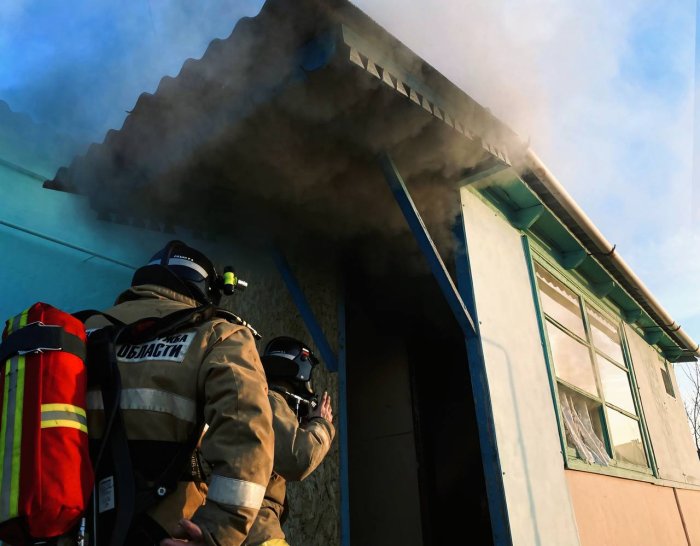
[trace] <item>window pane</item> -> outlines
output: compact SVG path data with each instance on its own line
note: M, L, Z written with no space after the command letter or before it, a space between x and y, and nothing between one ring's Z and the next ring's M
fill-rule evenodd
M611 460L605 446L601 416L602 408L601 404L559 384L558 388L560 405L565 428L567 445L575 449L577 457L590 464L608 465Z
M647 466L647 462L638 421L630 418L609 407L607 412L610 428L611 439L614 446L615 454L615 459L622 461L642 466Z
M578 298L575 293L571 291L563 285L551 275L539 266L536 266L536 274L541 297L542 306L545 313L582 338L586 339L585 331L584 327Z
M605 400L631 413L636 414L630 384L628 373L601 356L597 356L600 377L603 388Z
M588 347L582 344L566 333L548 321L545 321L555 369L557 376L567 382L593 394L598 395L593 367Z
M616 324L611 321L594 309L588 306L587 308L593 341L594 346L619 363L624 364L620 338Z

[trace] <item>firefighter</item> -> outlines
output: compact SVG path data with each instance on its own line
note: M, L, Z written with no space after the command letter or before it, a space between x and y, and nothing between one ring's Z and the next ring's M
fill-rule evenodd
M328 452L335 433L332 413L330 396L325 391L319 404L312 388L311 378L314 367L318 364L318 360L309 348L300 341L287 337L278 337L269 342L261 359L266 373L269 387L268 395L273 414L273 426L275 438L274 470L268 484L259 514L244 544L248 546L288 546L281 525L286 518L289 509L286 498L286 481L302 481L317 468Z
M144 499L142 488L156 487L150 507L141 515L137 509L125 543L131 546L182 544L181 538L190 543L211 546L241 546L258 513L272 469L273 449L272 415L267 396L266 381L251 329L243 325L215 316L147 342L132 344L117 341L116 355L121 378L121 412L134 476L137 499ZM172 241L134 274L131 287L120 295L114 307L88 320L87 327L93 328L116 323L132 324L145 317L169 317L173 312L218 305L224 283L210 260L201 253L179 241ZM100 392L91 390L88 394L88 426L92 437L100 438L105 428L105 405ZM99 536L100 517L119 507L119 486L115 501L109 479L98 475L96 484L97 526ZM155 483L184 450L185 456L172 489ZM212 471L205 481L191 454L205 423L209 426L201 441L201 456Z

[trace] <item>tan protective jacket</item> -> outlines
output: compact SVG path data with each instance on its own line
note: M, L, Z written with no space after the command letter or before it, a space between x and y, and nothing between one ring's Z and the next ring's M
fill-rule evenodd
M267 486L264 499L257 518L244 544L248 546L260 545L269 540L285 538L280 522L284 509L286 490L286 481L301 481L311 474L320 464L328 452L335 434L334 425L322 418L315 418L300 425L296 416L282 394L270 390L268 395L273 414L273 424L275 440L274 453L274 471Z
M121 405L128 439L186 443L195 429L198 413L210 427L201 442L201 453L212 473L207 485L181 481L177 490L148 512L169 534L176 533L180 518L189 518L202 528L207 544L213 546L240 546L258 513L272 469L273 449L272 414L268 400L266 379L250 329L219 319L214 319L195 327L186 328L180 333L137 346L117 345L117 357L122 379ZM105 312L123 322L130 323L145 317L161 317L185 308L197 306L197 302L171 290L155 285L144 285L130 288L118 298L117 305ZM101 392L91 390L88 394L88 425L91 436L100 438L104 419ZM104 317L97 316L87 322L88 329L106 324Z

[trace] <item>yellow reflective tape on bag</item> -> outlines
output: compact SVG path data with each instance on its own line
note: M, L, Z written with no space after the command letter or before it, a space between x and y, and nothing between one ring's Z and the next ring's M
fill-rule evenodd
M50 404L43 404L41 407L41 428L67 427L76 429L81 431L87 433L87 419L85 411L81 408L70 404L54 403Z
M49 404L41 404L41 413L56 411L74 413L83 417L86 417L86 410L78 406L73 405L69 404L59 403L53 403Z
M4 393L2 430L0 432L0 467L1 471L0 482L0 521L5 521L18 515L19 489L19 478L21 461L20 456L22 433L22 418L24 387L25 356L16 355L7 362L5 369L5 384Z
M65 419L50 419L52 420L41 421L41 429L49 428L64 427L76 429L86 433L88 432L87 426L84 424L77 421Z

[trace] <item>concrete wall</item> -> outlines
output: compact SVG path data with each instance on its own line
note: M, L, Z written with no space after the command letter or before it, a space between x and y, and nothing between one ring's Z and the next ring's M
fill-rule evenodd
M675 489L632 480L576 471L566 471L570 487L582 546L677 546L700 545L700 491Z
M520 234L470 190L464 187L461 192L465 228L484 354L494 413L496 435L503 474L513 545L573 546L579 544L573 510L566 481L557 424L548 375L539 333L530 280Z
M669 365L669 371L673 382L675 397L671 396L666 392L660 370L663 363L659 360L658 353L650 346L633 329L626 325L625 329L641 400L644 414L659 472L661 478L678 482L700 485L700 461L693 442L681 396L673 369Z
M224 301L227 307L251 322L265 337L259 349L271 338L280 335L289 335L308 340L314 350L318 352L265 248L247 249L233 241L204 242L193 238L187 230L166 233L99 221L83 197L43 189L40 180L0 164L0 255L4 258L0 275L0 320L13 315L37 301L45 301L69 311L110 306L118 293L129 285L133 272L169 240L178 238L202 250L220 263L233 265L240 276L251 283L246 292ZM286 525L291 543L318 546L339 544L339 511L338 444L336 440L327 459L315 473L303 483L290 485L291 515ZM337 277L331 261L292 253L288 259L333 348L337 351ZM331 374L322 369L317 375L317 391L328 390L337 409L337 374ZM298 269L294 264L313 264Z

